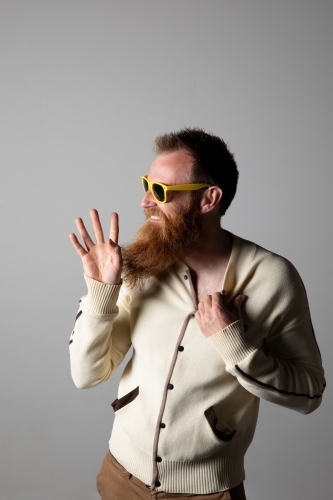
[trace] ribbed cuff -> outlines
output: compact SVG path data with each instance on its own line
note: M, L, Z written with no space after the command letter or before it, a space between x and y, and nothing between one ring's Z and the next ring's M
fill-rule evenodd
M85 275L84 276L88 289L88 293L85 302L87 308L94 313L99 314L112 314L117 312L117 303L119 292L120 292L121 284L117 285L112 285L100 282L93 279Z
M220 355L226 363L226 367L231 365L233 366L239 363L256 350L256 348L250 345L245 341L244 334L243 320L238 320L227 327L213 335L207 338L207 339Z

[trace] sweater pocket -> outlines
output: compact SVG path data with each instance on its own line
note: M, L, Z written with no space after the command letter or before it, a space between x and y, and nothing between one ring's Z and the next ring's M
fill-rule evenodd
M119 410L127 405L136 399L139 394L139 386L134 389L122 397L118 399L118 398L114 400L111 404L115 412Z
M233 431L225 422L218 418L212 405L211 407L207 409L204 413L207 421L216 437L221 441L226 442L224 443L230 442L236 433L236 431Z

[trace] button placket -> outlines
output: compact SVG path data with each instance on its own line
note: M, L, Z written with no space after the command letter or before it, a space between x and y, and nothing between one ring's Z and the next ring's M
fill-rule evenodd
M159 438L160 430L165 428L166 426L164 422L162 422L163 415L168 397L167 395L168 391L174 389L174 385L169 381L164 387L163 397L158 417L158 421L157 426L155 432L154 444L153 449L153 465L152 482L151 484L152 490L161 486L161 482L158 480L159 472L158 467L158 463L163 460L157 453L159 442ZM194 312L190 312L185 318L178 338L177 347L176 346L168 374L168 379L170 380L176 363L177 357L178 352L182 352L185 348L179 344L182 342L182 341L186 328L190 319L194 316ZM188 275L186 274L184 279L189 279ZM166 436L164 433L164 439Z

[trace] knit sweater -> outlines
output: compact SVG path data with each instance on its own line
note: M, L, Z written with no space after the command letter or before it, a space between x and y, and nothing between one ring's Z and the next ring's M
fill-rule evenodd
M122 375L117 398L112 404L116 416L108 448L122 466L153 489L174 493L207 494L232 488L244 479L244 455L253 438L261 398L306 414L314 410L320 405L325 383L320 354L313 331L305 289L296 269L285 259L235 235L231 235L234 243L221 289L225 291L225 305L241 292L247 297L241 311L242 318L207 338L202 333L194 316L197 305L189 270L184 262L179 262L161 275L151 278L142 290L128 290L124 284L116 286L101 283L87 277L88 294L81 299L74 330L70 338L71 373L75 384L80 388L94 387L109 378L133 345L133 354Z

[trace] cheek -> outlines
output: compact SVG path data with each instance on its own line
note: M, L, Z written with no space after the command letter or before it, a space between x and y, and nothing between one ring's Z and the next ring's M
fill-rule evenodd
M180 207L175 207L170 206L167 210L163 210L164 218L169 220L174 218L174 217L178 215L181 210Z
M164 211L165 213L170 214L170 216L177 214L186 210L189 206L191 198L190 197L190 193L188 192L174 192L176 193L172 193L172 198L165 204Z

